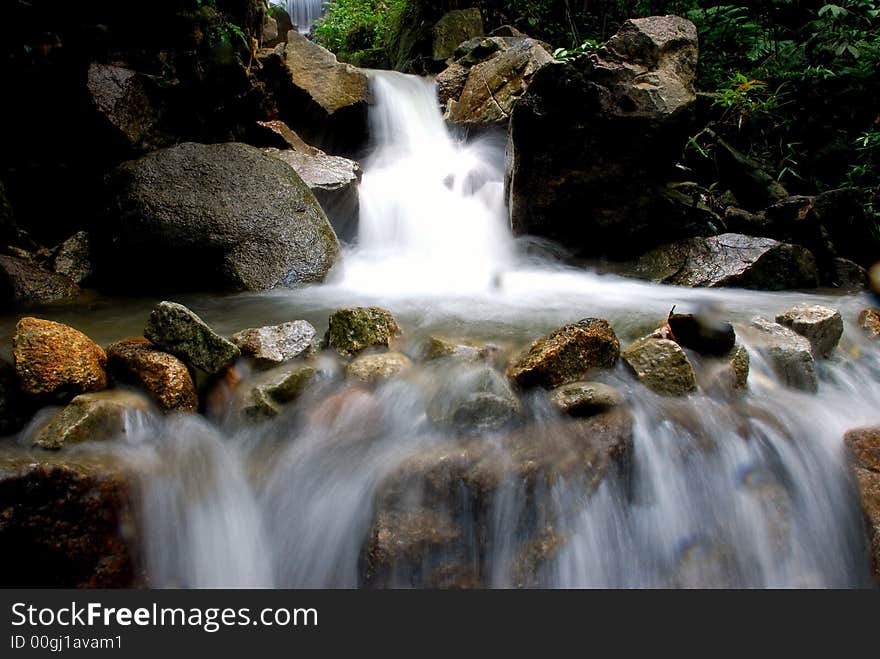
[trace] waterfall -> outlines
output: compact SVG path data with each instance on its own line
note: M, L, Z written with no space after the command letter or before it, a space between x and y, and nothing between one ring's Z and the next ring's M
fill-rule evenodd
M870 583L863 522L842 439L846 429L880 422L880 350L855 327L853 319L868 302L865 295L681 289L606 276L522 255L506 224L502 184L504 145L490 136L466 144L444 126L431 81L391 72L373 72L372 147L364 163L359 236L330 282L304 289L226 299L199 299L199 314L223 331L305 317L323 329L329 312L341 306L376 304L389 307L404 325L415 365L405 374L372 388L352 383L335 362L322 366L323 380L277 418L260 425L239 425L219 417L200 424L168 416L127 439L123 454L141 476L141 507L147 535L143 552L153 586L355 587L370 584L364 568L378 521L413 514L415 522L400 533L416 534L426 518L451 547L439 550L426 541L424 554L384 575L382 585L417 586L432 565L477 575L481 586L521 586L522 560L536 551L528 532L552 526L555 546L526 585L547 587L851 587ZM423 478L400 478L431 456L450 451L437 465L456 465L461 432L432 422L432 414L460 397L462 389L485 375L479 366L417 360L419 340L435 333L520 346L562 324L589 316L608 318L624 343L657 326L675 303L684 308L706 302L725 309L753 358L749 392L735 394L704 388L681 400L660 397L635 382L622 366L601 376L627 395L634 428L630 470L606 474L596 489L582 477L560 475L532 488L520 474L504 470L519 458L498 433L480 432L465 437L479 447L480 463L498 466L487 496L475 505L474 492L461 482L437 502L440 467ZM817 394L788 390L741 330L755 313L771 316L801 301L836 306L848 324L835 358L820 362ZM541 391L521 394L527 439L559 443L560 418ZM383 495L404 509L383 510Z
M328 0L272 0L272 4L284 7L290 17L293 24L301 34L309 34L313 28L314 24L324 13L324 5L329 4Z

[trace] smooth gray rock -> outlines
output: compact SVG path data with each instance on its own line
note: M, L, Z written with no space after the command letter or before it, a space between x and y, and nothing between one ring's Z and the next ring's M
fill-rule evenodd
M239 347L243 355L255 358L260 361L271 363L281 363L308 354L312 349L312 343L316 335L316 330L311 324L303 320L298 320L277 325L246 329L231 335L230 340Z
M810 341L814 357L823 358L830 356L837 346L844 331L842 316L838 310L818 305L800 304L776 317L776 322L793 330Z
M757 350L765 356L781 382L786 386L814 393L818 390L818 381L810 341L784 326L758 317L753 319L747 329Z

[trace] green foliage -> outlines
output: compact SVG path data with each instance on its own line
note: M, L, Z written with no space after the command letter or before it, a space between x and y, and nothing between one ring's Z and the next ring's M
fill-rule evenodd
M578 46L572 49L558 48L554 50L553 57L560 61L571 61L578 58L596 51L603 45L594 39L586 39Z
M360 51L384 47L390 30L390 26L394 24L406 5L406 0L335 0L328 8L323 18L319 20L315 32L318 43L342 56Z

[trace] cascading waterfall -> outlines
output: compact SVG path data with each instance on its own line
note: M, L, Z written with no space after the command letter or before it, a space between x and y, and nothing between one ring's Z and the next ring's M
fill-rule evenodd
M459 434L431 423L431 415L477 376L480 367L427 362L371 391L344 380L335 361L321 362L322 381L277 419L255 427L217 418L204 422L168 417L129 437L121 453L141 474L146 564L154 586L355 587L361 585L419 586L430 562L452 561L456 569L480 573L483 586L520 586L525 530L553 526L557 547L524 585L551 587L654 587L658 586L839 587L866 585L868 573L862 521L841 438L846 429L880 421L880 352L849 324L836 357L821 364L817 395L785 389L753 347L750 391L739 396L706 388L680 401L660 398L635 383L620 367L608 381L627 393L635 420L631 467L627 473L610 472L594 490L583 479L559 477L537 488L503 467L516 460L494 432L476 433L482 462L500 465L492 496L479 507L463 484L438 505L429 482L400 480L399 471L428 453L454 446ZM378 302L393 309L413 337L445 332L516 344L586 315L608 318L622 337L635 338L676 304L686 306L708 301L724 306L738 330L756 313L770 315L800 301L832 304L852 319L864 297L677 289L630 281L522 258L505 226L502 187L503 146L489 138L466 145L454 139L443 124L431 82L399 74L379 71L373 75L377 104L372 114L374 146L361 187L361 224L358 244L348 252L333 282L258 298L273 318L323 318L337 306ZM368 545L377 513L436 520L433 538L451 526L448 554L414 559L415 567L398 566L376 583L366 577ZM524 396L524 413L534 440L554 436L557 418L543 397ZM204 302L199 312L222 329L237 329L254 318L235 318L228 302ZM389 478L405 483L392 492L397 508L383 512L378 498ZM257 298L243 298L244 309L254 310Z
M284 7L290 17L293 24L301 34L306 34L310 33L315 23L324 13L324 6L330 3L326 0L273 0L273 4Z

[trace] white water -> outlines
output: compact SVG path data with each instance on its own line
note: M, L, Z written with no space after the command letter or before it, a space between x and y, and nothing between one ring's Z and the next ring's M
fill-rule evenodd
M325 4L329 4L328 0L272 0L272 4L278 5L284 7L290 17L293 24L301 34L309 34L315 22L323 15Z
M725 307L738 330L755 312L771 316L805 299L838 306L847 321L845 337L834 358L820 365L820 393L808 394L783 388L752 346L751 390L742 396L703 390L683 400L660 399L633 382L621 366L608 377L629 396L636 422L631 476L607 476L593 495L580 482L561 479L532 493L515 477L502 482L479 516L473 492L459 491L451 514L463 531L456 561L480 572L483 586L515 586L515 559L524 539L522 528L550 520L565 543L540 567L533 585L552 587L653 587L657 586L840 587L866 585L868 574L862 522L841 439L847 428L880 422L880 351L862 337L852 322L865 297L743 291L698 291L638 283L525 258L505 227L502 181L503 147L490 139L464 146L444 126L429 82L392 73L374 74L373 153L365 162L359 240L329 283L303 290L204 302L196 310L224 331L258 323L252 315L323 320L334 307L377 303L392 309L412 338L436 332L521 344L560 324L588 316L607 317L625 342L657 324L675 303L685 308L708 300ZM342 382L336 366L327 366L326 381L276 421L255 429L170 418L131 440L125 454L142 470L147 566L155 586L355 587L363 584L362 549L376 513L374 498L384 482L407 458L457 441L456 434L433 427L425 413L464 377L429 362L369 393ZM536 439L552 435L553 413L539 395L524 400ZM400 565L384 585L418 586L432 559L426 556L420 569ZM405 499L418 507L428 485L414 482ZM483 440L503 454L495 436Z

